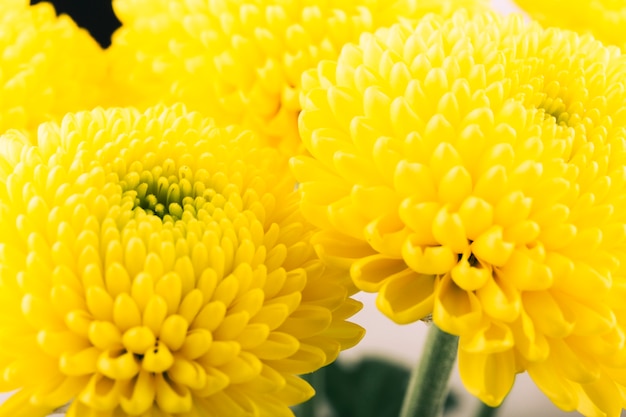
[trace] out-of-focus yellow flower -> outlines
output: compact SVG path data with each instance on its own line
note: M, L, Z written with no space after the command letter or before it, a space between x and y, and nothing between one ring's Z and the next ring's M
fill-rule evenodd
M626 22L626 3L622 0L579 0L575 1L557 0L544 1L540 0L514 0L517 4L533 18L545 26L552 26L572 30L582 34L589 33L606 44L615 46L626 47L626 33L624 29Z
M338 61L327 61L303 75L303 108L299 121L301 136L311 156L294 157L292 164L301 188L303 214L324 230L313 239L325 259L350 269L355 284L365 291L378 292L377 306L395 322L408 323L430 316L442 330L460 336L460 372L467 389L491 406L499 404L512 386L515 373L526 370L551 401L567 411L576 409L587 416L618 416L626 398L625 300L626 280L626 59L616 47L607 48L594 38L556 29L542 30L537 23L525 24L519 15L504 19L488 13L471 18L460 12L447 21L430 15L414 28L401 25L362 36L359 44L344 47Z
M486 7L486 0L445 1L389 0L328 0L324 1L300 0L221 0L206 2L187 0L114 0L114 8L123 25L114 35L109 53L112 61L112 77L120 104L146 106L160 99L168 103L182 101L190 108L214 116L219 123L240 123L259 132L274 146L279 146L289 155L301 147L297 129L301 73L325 59L335 59L344 43L357 41L361 33L392 24L403 18L418 18L429 12L449 14L456 7Z
M277 150L259 147L256 135L234 128L217 128L209 121L180 107L152 108L143 113L126 109L97 110L66 115L61 124L45 123L38 128L38 146L30 146L22 135L12 130L0 140L0 391L20 390L0 406L0 416L39 417L72 400L67 416L293 416L288 406L307 400L314 392L297 374L312 372L334 360L340 350L354 345L362 335L362 328L346 321L361 305L349 297L350 281L345 271L324 267L308 241L312 228L301 219L292 179L277 164Z
M99 46L84 29L79 29L67 15L56 16L54 9L49 3L41 3L30 7L26 0L9 0L0 2L0 25L2 32L0 43L0 134L11 128L25 129L33 133L40 122L51 120L59 120L67 112L93 108L102 97L102 84L106 69L104 53Z

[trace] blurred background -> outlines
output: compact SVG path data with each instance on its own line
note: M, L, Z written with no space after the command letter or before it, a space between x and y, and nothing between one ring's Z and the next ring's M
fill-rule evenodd
M427 327L422 323L400 326L395 324L378 312L375 306L375 296L371 294L360 294L357 298L364 302L364 309L353 319L368 330L362 342L356 347L340 355L340 362L345 365L354 365L365 357L375 357L390 360L407 369L412 368L420 356L426 333ZM79 26L86 27L104 48L110 44L110 33L120 25L112 12L110 0L52 0L59 13L66 13L72 16ZM577 417L579 413L566 413L559 410L538 390L526 374L522 374L517 377L513 390L498 412L498 417L555 417L564 416ZM461 384L459 376L456 372L451 382L456 401L456 405L446 417L467 417L478 406L477 400L465 392ZM493 7L504 14L519 11L511 0L493 0ZM8 395L0 394L0 403Z

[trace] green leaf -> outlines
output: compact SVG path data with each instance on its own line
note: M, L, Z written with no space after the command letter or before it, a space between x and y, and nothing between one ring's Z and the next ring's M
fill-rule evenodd
M408 368L384 359L368 357L356 363L344 363L337 361L321 369L313 374L306 375L305 379L316 389L316 396L308 402L294 409L297 417L395 417L399 416L410 373ZM456 396L449 394L444 408L448 411L456 406Z
M335 413L335 417L398 417L409 377L409 370L403 367L382 359L372 358L365 358L359 363L352 365L343 365L339 363L329 366L325 373L325 395Z

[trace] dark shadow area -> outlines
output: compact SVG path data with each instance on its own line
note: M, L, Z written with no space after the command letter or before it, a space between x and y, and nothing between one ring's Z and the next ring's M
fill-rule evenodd
M105 48L109 46L111 42L111 35L121 24L114 14L112 7L111 0L49 0L55 7L57 14L67 14L81 27L87 29L102 47ZM41 0L31 0L31 4L36 4L41 2Z
M379 357L365 357L356 363L346 364L339 360L313 373L302 376L315 388L317 393L312 399L305 403L295 407L294 411L297 417L397 417L400 413L405 392L408 386L411 370L404 366ZM457 410L459 403L459 397L453 391L449 392L444 405L444 415Z

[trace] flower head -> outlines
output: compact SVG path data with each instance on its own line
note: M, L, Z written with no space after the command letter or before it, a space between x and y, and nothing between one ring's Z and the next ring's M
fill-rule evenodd
M105 74L105 60L103 51L84 29L79 29L67 15L57 17L51 3L41 3L30 7L26 0L7 0L0 3L0 25L2 32L0 39L0 65L2 69L0 73L0 134L11 128L24 129L34 133L39 123L50 120L59 120L65 113L94 107L102 95L101 83Z
M460 371L467 388L488 404L498 405L512 386L515 373L527 370L540 388L562 409L578 409L586 415L619 415L626 373L624 294L626 287L626 111L624 107L626 59L617 48L606 47L591 37L525 23L519 15L502 20L498 15L456 13L449 21L430 15L414 27L399 24L361 37L359 44L345 46L336 62L326 61L303 76L302 111L299 122L303 142L311 155L294 158L291 164L301 187L303 214L323 230L313 240L327 261L349 268L357 287L378 294L377 305L385 314L401 324L430 316L442 330L460 336Z
M517 4L533 18L537 20L543 25L563 28L575 31L582 34L589 33L608 45L626 47L626 35L622 29L626 23L626 4L621 0L579 0L574 2L563 0L542 1L538 0L514 0Z
M207 2L183 0L114 0L114 8L123 25L114 35L110 49L113 82L120 92L119 97L127 104L144 106L158 100L169 102L183 101L190 108L215 117L221 123L240 123L259 132L273 145L279 146L290 155L300 147L296 122L299 109L300 74L325 59L335 59L344 43L357 41L361 33L392 24L402 18L418 18L429 12L451 13L453 1L377 0L286 1L248 0L222 0ZM463 6L483 5L484 0L464 0Z
M20 390L0 406L0 415L41 416L71 400L67 417L100 416L293 416L288 406L306 400L314 391L296 375L313 371L335 359L339 351L355 344L362 335L362 328L346 321L361 305L349 297L349 277L337 269L325 268L308 242L312 228L300 219L292 179L277 165L277 151L259 147L256 135L236 128L216 128L211 121L178 107L148 109L144 114L128 109L97 110L66 115L60 125L49 123L40 126L37 146L32 146L16 131L0 137L0 390Z

